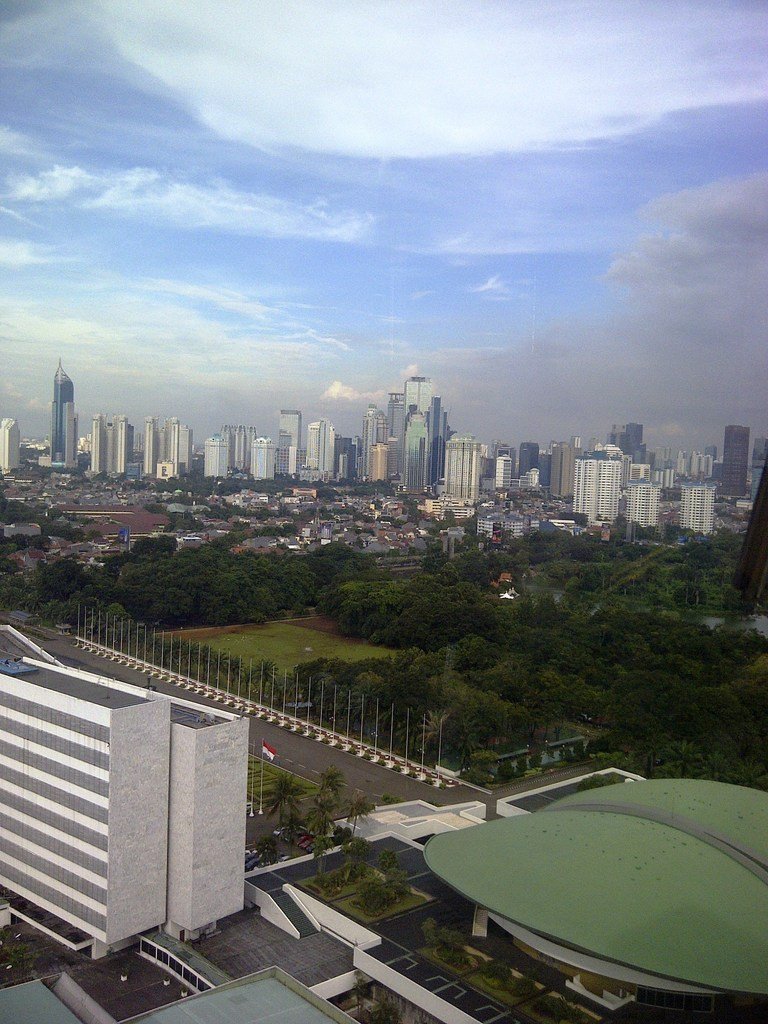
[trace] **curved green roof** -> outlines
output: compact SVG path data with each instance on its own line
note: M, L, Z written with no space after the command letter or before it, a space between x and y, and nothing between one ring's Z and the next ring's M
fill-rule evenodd
M515 923L552 940L599 957L668 978L728 991L768 994L768 794L746 788L696 780L660 780L617 785L572 795L533 815L521 815L433 837L424 849L428 867L468 898Z

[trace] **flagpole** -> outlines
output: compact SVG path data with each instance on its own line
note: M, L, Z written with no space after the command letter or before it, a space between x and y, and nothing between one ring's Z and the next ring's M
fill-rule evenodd
M258 814L261 815L263 814L263 790L264 772L264 768L263 739L262 740L261 765L260 795L260 802Z
M248 774L250 795L249 808L249 817L254 817L253 802L253 774L250 768L250 763L249 765L249 770ZM249 763L250 761L250 746L249 748Z

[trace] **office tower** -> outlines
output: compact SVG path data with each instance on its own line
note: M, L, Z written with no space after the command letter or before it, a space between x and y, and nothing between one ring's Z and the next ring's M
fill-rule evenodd
M661 488L657 485L644 480L631 481L627 488L627 521L643 527L649 527L656 526L658 522L659 503Z
M362 476L371 479L370 453L372 446L386 442L388 434L387 415L374 404L369 404L363 419L362 430L362 447L361 456Z
M11 418L4 418L0 423L0 472L6 473L19 467L20 461L20 434L17 421Z
M403 471L402 478L405 489L411 492L419 492L424 490L426 485L427 459L427 450L428 440L425 413L414 411L409 414L405 434L405 440L403 456Z
M505 491L510 488L514 469L513 462L509 455L500 455L496 458L495 467L495 485L496 489Z
M389 437L387 443L388 452L387 459L387 479L391 480L400 476L402 459L401 440L396 437Z
M551 453L544 453L540 452L538 460L539 478L538 484L543 488L550 488L551 484L551 472L552 458Z
M191 471L193 452L193 429L183 424L179 428L178 454L179 470L179 475L185 475Z
M308 425L306 468L322 477L330 477L334 473L335 429L328 419L321 419Z
M282 434L286 434L290 438L289 443L284 447L293 447L300 448L302 445L302 413L297 410L284 409L280 411L278 429L278 437Z
M229 465L229 440L220 434L215 434L204 442L204 476L212 478L223 478L227 476Z
M157 464L160 460L160 435L158 421L157 417L147 416L144 422L144 441L143 472L144 476L155 476L157 471Z
M472 435L451 437L446 446L445 493L448 497L469 502L478 500L481 471L481 446Z
M352 438L337 435L334 442L334 475L340 480L352 480L356 478L357 446Z
M74 408L74 384L62 367L60 359L54 379L54 390L52 406L51 439L51 462L52 466L71 468L75 466L77 461L77 418Z
M524 441L519 445L518 462L518 475L522 476L533 468L538 468L539 448L538 442Z
M404 443L405 413L404 394L400 392L389 392L387 412L388 440L392 438L396 439L395 454L391 457L388 472L390 478L401 475L402 470L402 456Z
M711 455L713 462L717 461L718 453L718 449L716 445L711 445L709 446L705 446L704 453L706 455Z
M758 490L768 454L768 438L764 437L757 437L754 442L752 455L751 470L751 498L754 502Z
M108 442L107 419L104 414L95 414L92 421L90 471L95 474L107 473L108 461Z
M277 449L271 438L260 437L253 440L251 451L251 473L255 480L274 479L276 468L276 453Z
M573 445L565 442L554 442L551 447L550 490L551 496L565 499L573 497L573 492L576 450Z
M728 495L740 497L747 493L747 473L749 458L749 439L750 431L749 427L736 425L729 425L725 427L720 492L724 495Z
M706 484L682 484L679 523L680 527L704 534L713 533L714 525L714 504L716 488L712 485Z
M368 477L370 481L383 481L387 479L388 473L388 461L389 447L387 443L380 442L371 446L369 454L369 472Z
M438 396L434 396L431 400L427 418L428 445L427 482L428 486L434 486L444 477L446 472L445 468L446 446L448 435L447 413L442 406L442 399Z
M643 442L643 424L635 423L628 423L621 426L614 424L608 438L608 443L618 447L635 461L644 462L646 457L646 451Z
M417 411L426 415L429 409L433 394L433 381L429 378L418 376L411 376L404 383L404 406L406 418L413 406Z
M612 522L617 518L622 474L622 458L611 451L595 451L576 458L575 465L573 511L587 516L590 522L603 521Z
M242 909L248 721L230 713L171 698L159 692L54 663L24 659L24 674L0 675L0 730L2 737L0 883L30 903L79 929L91 941L94 958L152 928L162 927L178 937L183 929L190 939L218 919Z

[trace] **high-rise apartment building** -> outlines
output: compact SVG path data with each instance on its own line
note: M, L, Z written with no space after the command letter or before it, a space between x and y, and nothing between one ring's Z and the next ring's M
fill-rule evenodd
M554 442L551 447L550 492L552 496L565 499L573 496L575 461L576 452L572 444L564 442Z
M193 451L193 433L191 428L181 423L178 418L173 417L165 420L164 426L160 432L160 457L159 461L166 464L170 463L172 467L172 473L174 477L184 475L190 471Z
M715 486L706 484L682 484L679 523L681 528L691 530L705 535L714 531L714 516Z
M244 845L248 734L247 719L64 665L25 658L13 675L0 674L0 816L0 883L19 897L81 931L92 943L92 956L100 956L151 928L164 927L171 935L189 937L243 907L242 849Z
M225 478L228 472L230 447L228 439L219 434L215 434L204 442L204 477L209 478Z
M371 446L369 453L369 458L368 462L369 470L368 477L370 481L383 481L387 479L388 475L388 461L389 447L387 443L380 442Z
M91 437L90 471L95 474L106 473L108 464L108 442L107 417L102 413L94 415L92 420Z
M652 527L658 525L659 503L661 488L657 485L642 479L628 483L627 491L627 521L642 527Z
M585 515L590 522L604 521L611 522L617 518L622 476L622 464L621 453L616 449L617 454L609 451L599 451L589 452L575 460L573 512Z
M405 442L403 456L403 471L402 475L403 485L408 492L422 492L426 486L428 438L425 413L414 411L408 415L405 436Z
M323 478L328 478L334 474L335 437L335 430L332 423L326 419L322 419L308 425L306 467L311 472Z
M149 476L154 477L157 472L157 465L160 460L160 437L158 417L147 416L144 422L144 438L143 471L144 476Z
M538 468L539 456L539 446L537 442L525 441L520 444L518 452L518 475L522 476L533 468Z
M271 438L259 437L253 440L250 459L251 467L251 473L255 480L261 480L274 479L276 470L276 458L277 448Z
M106 423L106 473L111 476L120 476L125 474L133 452L133 439L134 429L125 415L113 415L111 422Z
M482 461L481 444L471 435L452 437L447 443L446 448L445 495L451 498L469 502L478 501Z
M69 468L75 467L77 460L77 418L74 406L74 384L62 367L60 359L54 379L54 387L52 409L50 458L52 465Z
M362 475L369 479L374 479L371 475L370 453L373 446L386 443L388 436L388 428L387 415L375 405L370 403L363 418L362 431L362 450L361 455Z
M3 418L0 422L0 472L6 473L18 468L20 461L20 434L17 422L14 418Z
M723 453L722 472L720 490L723 495L741 497L747 493L747 473L749 462L749 442L750 430L748 426L732 425L725 426Z

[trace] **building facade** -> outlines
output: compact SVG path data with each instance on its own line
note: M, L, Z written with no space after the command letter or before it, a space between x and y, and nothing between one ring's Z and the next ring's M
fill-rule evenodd
M643 479L630 482L627 488L627 521L642 527L652 527L658 524L660 494L662 488Z
M54 390L53 394L50 447L51 465L73 469L77 461L77 418L74 405L74 384L63 368L60 360L54 379Z
M204 446L204 476L208 478L222 478L227 476L229 461L229 441L220 434L215 434L206 440Z
M454 437L449 440L446 447L445 493L448 497L469 502L478 501L482 461L481 444L471 435Z
M741 497L747 494L747 473L749 462L749 443L750 431L749 427L737 425L729 425L725 427L721 481L720 490L723 495Z
M15 470L19 467L20 459L20 434L18 425L16 420L11 418L3 418L0 422L0 472L5 473Z
M263 480L274 479L276 470L276 461L277 447L273 442L271 438L259 437L252 442L251 455L250 459L252 476L257 480Z
M706 534L712 533L714 529L714 511L715 487L707 484L682 484L681 489L681 499L679 521L680 528L692 530L697 533Z
M586 516L590 522L611 522L617 519L622 477L622 461L620 451L617 458L611 451L590 452L575 461L573 511Z

